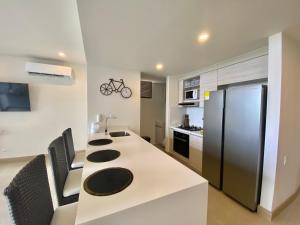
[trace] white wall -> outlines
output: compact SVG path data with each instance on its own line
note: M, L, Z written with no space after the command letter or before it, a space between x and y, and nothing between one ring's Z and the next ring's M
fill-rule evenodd
M166 137L166 151L169 152L169 140L170 136L169 135L169 127L172 126L176 125L176 123L181 123L185 112L185 108L183 107L178 107L178 103L179 95L178 91L179 85L179 81L180 77L178 76L168 76L166 80L166 127L165 131Z
M87 89L88 87L88 124L95 121L97 113L102 113L107 114L111 113L117 117L117 119L109 120L109 126L127 126L138 134L140 131L140 72L132 71L128 71L106 68L90 64L88 64ZM120 93L113 93L109 96L105 96L100 93L100 85L103 83L108 83L110 78L117 80L124 79L125 85L129 87L132 91L132 95L130 99L125 99L121 97Z
M141 127L140 132L142 136L149 136L151 139L151 143L155 144L156 143L155 136L155 121L159 121L163 123L163 128L164 130L165 119L165 115L166 93L166 84L164 83L152 83L152 98L141 98Z
M300 45L292 40L284 33L279 33L269 37L269 83L267 113L266 135L264 163L261 202L261 206L271 212L277 209L291 196L296 193L300 185L300 137L299 139L300 121L299 117L300 111L300 107L299 103L300 93L299 85L300 81Z
M2 131L0 135L0 158L16 157L34 155L48 152L47 148L50 142L61 134L64 129L71 127L73 131L73 135L75 147L81 149L85 148L86 144L87 125L86 121L87 117L86 106L86 71L85 66L79 65L70 65L73 69L75 80L68 81L63 79L28 75L25 71L25 63L31 59L18 57L6 56L0 56L0 82L12 82L29 83L29 87L31 106L31 112L0 112L0 131Z
M295 193L300 186L300 117L299 119L300 111L300 106L299 102L300 96L300 90L299 86L300 82L300 44L289 38L287 35L283 34L282 69L281 101L281 103L279 142L279 146L277 168L275 183L275 192L273 204L273 209L275 209L279 206L292 195ZM284 159L286 156L286 163L284 166Z
M269 39L269 50L268 73L268 97L267 106L266 127L265 142L264 157L263 174L262 181L261 200L260 205L264 208L271 212L272 210L274 191L275 180L277 160L278 143L279 131L280 109L281 93L281 80L282 44L282 38L281 33L271 36Z
M168 130L170 126L174 126L178 123L182 124L183 117L186 111L186 107L180 107L178 106L179 98L179 92L178 94L179 86L179 81L180 77L178 76L168 76L166 82L166 125Z

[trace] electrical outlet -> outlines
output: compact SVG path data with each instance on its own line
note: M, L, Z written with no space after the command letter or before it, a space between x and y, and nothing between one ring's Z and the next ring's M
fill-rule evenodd
M283 160L283 165L286 166L287 161L287 157L288 156L284 155Z

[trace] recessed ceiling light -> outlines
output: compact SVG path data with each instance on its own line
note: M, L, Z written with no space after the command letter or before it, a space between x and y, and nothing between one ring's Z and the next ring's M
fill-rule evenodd
M156 65L156 69L158 70L162 70L163 68L163 64L159 63Z
M61 52L58 52L58 55L61 57L66 57L65 53Z
M206 42L209 38L209 36L210 38L209 33L205 32L201 33L198 35L198 42L202 43Z

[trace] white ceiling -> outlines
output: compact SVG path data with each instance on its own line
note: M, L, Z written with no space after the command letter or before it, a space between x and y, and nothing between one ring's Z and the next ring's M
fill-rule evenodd
M85 63L85 57L81 33L76 0L0 0L0 54L6 54L60 60L75 63ZM60 58L57 54L60 50L65 53L67 57L64 59Z
M150 81L154 83L166 83L166 77L161 76L157 75L155 75L144 73L142 71L141 76L141 80L146 81Z
M167 75L178 74L188 72L258 48L267 44L267 36L279 32L300 22L300 0L294 0L112 0L77 0L86 55L88 63L124 69L136 70L154 74ZM202 31L207 31L211 33L211 39L204 45L198 45L197 40L197 34ZM155 71L155 64L159 62L163 63L165 68L160 72Z
M151 74L162 75L169 75L189 72L260 47L267 44L267 36L291 27L297 26L289 32L294 38L300 40L300 5L300 0L157 0L77 0L81 21L79 22L76 0L0 0L0 54L8 54L67 61L73 63L85 63L85 54L89 63L122 69L136 70ZM204 45L198 45L197 40L197 34L202 31L207 31L211 33L211 39ZM164 68L161 72L155 71L155 65L158 61L164 64ZM60 51L65 52L67 56L64 60L56 54Z

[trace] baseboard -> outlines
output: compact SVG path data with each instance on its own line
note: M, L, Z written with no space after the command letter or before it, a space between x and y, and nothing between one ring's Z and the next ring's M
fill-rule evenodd
M258 211L257 209L258 214L265 218L269 221L271 221L277 216L293 202L300 193L300 185L294 194L293 194L281 204L271 212L268 210L260 206L258 206Z
M258 215L259 215L267 220L271 222L272 220L272 212L271 212L268 210L264 208L259 205L257 209L257 211Z
M273 211L272 215L272 219L278 215L293 202L296 198L300 192L300 185L294 194L293 194L286 200L275 209Z

